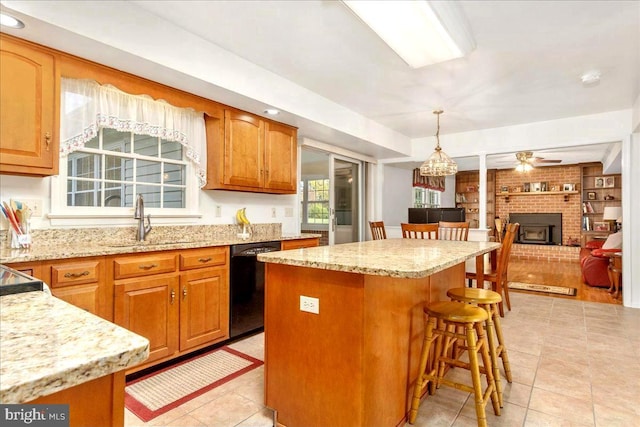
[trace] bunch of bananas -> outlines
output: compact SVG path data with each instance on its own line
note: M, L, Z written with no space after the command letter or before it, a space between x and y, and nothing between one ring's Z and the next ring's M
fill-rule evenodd
M238 224L249 225L250 223L245 214L246 208L242 208L237 210L236 215L236 220Z

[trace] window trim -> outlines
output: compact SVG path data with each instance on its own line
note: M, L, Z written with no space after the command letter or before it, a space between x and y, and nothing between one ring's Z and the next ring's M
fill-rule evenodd
M131 224L134 212L134 207L121 207L103 206L99 207L77 206L67 206L68 155L61 155L59 161L59 175L51 177L51 213L47 214L52 226L81 225L110 225ZM202 216L199 211L199 188L193 164L183 155L183 162L177 162L173 159L163 159L159 157L153 157L128 153L118 153L118 156L136 158L147 158L154 161L160 161L185 165L185 208L161 208L145 207L145 213L151 215L152 222L159 223L176 223L171 219L182 218L191 223ZM90 148L85 148L77 151L102 155L109 154L109 150Z

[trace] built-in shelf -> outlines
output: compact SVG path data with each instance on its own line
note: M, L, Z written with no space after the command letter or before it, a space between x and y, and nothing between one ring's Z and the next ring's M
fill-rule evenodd
M508 203L511 196L537 196L560 195L564 195L564 200L566 203L569 199L569 196L573 194L579 194L579 191L536 191L534 192L500 192L495 194L498 196L503 196L506 203Z
M495 194L498 196L529 196L536 195L534 196L549 195L562 195L579 194L579 191L537 191L535 192L499 192Z

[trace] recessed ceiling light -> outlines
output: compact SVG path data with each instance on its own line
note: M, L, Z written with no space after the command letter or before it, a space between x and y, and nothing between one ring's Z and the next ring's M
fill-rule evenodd
M591 86L596 85L600 82L601 74L598 70L595 70L587 72L581 76L581 80L584 86Z
M0 25L5 26L12 28L19 29L24 28L24 25L25 26L23 22L9 15L3 14L5 13L0 13Z
M264 113L270 115L278 115L280 113L279 110L271 108L264 110Z

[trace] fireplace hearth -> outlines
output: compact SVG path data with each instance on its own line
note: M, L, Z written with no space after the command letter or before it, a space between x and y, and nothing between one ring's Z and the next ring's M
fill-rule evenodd
M518 235L514 241L515 243L549 245L562 245L562 213L512 213L509 217L509 222L520 224Z

